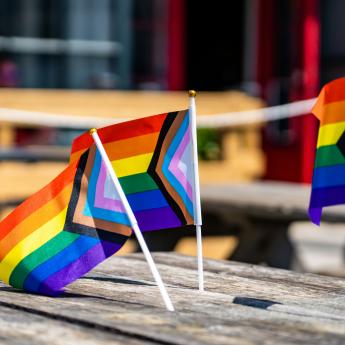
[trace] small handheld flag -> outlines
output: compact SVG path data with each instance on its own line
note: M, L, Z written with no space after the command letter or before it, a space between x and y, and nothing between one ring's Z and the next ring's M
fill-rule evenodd
M174 228L194 224L193 189L193 170L190 146L189 118L188 110L176 112L161 114L121 123L98 129L97 133L114 168L142 232ZM112 194L114 188L110 182L105 167L98 154L95 170L100 171L94 174L95 178L88 181L93 185L96 195L92 209L96 208L92 216L106 217L114 211L114 202ZM75 161L87 150L95 146L93 140L89 133L85 133L73 141L71 155L71 162ZM98 209L102 209L101 214Z
M313 177L309 209L309 216L312 222L319 225L321 220L323 207L342 204L345 204L345 78L341 78L328 83L323 87L315 105L312 110L313 114L319 119L320 123Z
M56 295L60 293L62 288L85 274L99 263L119 250L131 234L131 230L125 217L121 217L121 222L114 228L113 220L118 221L120 218L107 221L93 218L89 215L87 203L87 182L84 171L92 169L92 160L95 154L94 150L88 150L81 156L79 160L69 165L63 172L44 188L25 201L0 223L0 279L16 288L36 293L48 295Z
M40 191L26 200L0 223L0 279L17 288L48 295L55 295L61 292L63 288L85 274L101 262L118 251L132 233L131 222L115 188L99 151L89 133L85 133L73 142L70 165L55 179ZM194 225L193 180L194 176L191 155L189 121L188 110L163 114L117 124L99 129L98 133L136 219L141 231L147 231L177 228L188 225Z

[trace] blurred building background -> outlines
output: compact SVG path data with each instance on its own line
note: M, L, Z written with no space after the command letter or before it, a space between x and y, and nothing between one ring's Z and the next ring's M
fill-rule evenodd
M192 86L200 90L223 90L231 88L244 88L249 92L262 96L270 103L280 103L288 99L308 96L317 91L319 82L323 83L339 75L344 69L343 58L345 53L342 43L343 22L341 16L345 6L342 0L283 0L279 1L269 0L219 1L216 6L192 0L2 0L0 4L0 49L2 56L12 60L18 67L18 87L58 88L92 88L103 87L119 89L157 88L165 90L184 89ZM100 85L96 82L103 78L108 82ZM306 82L314 90L304 90ZM310 77L304 74L309 71Z
M30 88L182 90L192 88L199 90L218 90L240 89L251 95L260 97L269 105L275 105L316 96L322 84L343 74L345 67L345 49L342 43L345 31L344 22L341 18L345 5L342 0L268 0L220 1L212 7L208 2L177 0L1 0L0 8L0 85ZM266 127L263 137L263 148L268 159L264 178L292 181L310 182L313 158L310 142L315 141L316 123L310 116L297 119L288 119L271 123Z

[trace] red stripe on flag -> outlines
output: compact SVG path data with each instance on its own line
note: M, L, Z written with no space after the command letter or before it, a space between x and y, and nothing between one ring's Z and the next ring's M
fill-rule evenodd
M160 131L160 130L167 115L166 113L129 121L105 127L98 130L98 134L103 144L108 142L115 141L128 138ZM71 152L72 154L76 152L84 150L91 146L94 142L92 138L89 133L85 133L75 139L73 143Z

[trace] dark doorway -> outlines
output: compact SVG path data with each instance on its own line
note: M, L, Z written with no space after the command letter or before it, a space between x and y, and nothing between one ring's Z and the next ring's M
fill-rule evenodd
M199 90L223 90L240 87L243 77L243 49L244 27L244 9L245 1L218 1L212 2L191 0L186 2L187 6L186 28L187 32L186 48L187 64L186 68L187 82L187 87Z

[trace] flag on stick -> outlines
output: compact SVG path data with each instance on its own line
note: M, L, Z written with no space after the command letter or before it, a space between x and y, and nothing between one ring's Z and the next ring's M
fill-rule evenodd
M91 218L87 213L87 206L84 201L87 194L85 187L85 169L90 169L90 157L94 156L94 150L84 152L79 160L69 166L56 178L48 185L25 201L0 223L0 279L16 288L47 295L55 295L59 293L60 289L82 276L105 259L119 250L131 234L131 230L127 223L127 218L123 217L124 222L115 228L111 222Z
M125 193L142 232L180 227L194 224L193 193L193 169L191 157L189 121L188 110L177 112L157 115L114 125L99 129L97 132ZM92 208L96 208L94 215L100 214L97 209L101 208L107 213L114 210L116 202L113 196L114 188L107 175L105 167L98 156L95 179L90 181L96 191L96 197ZM88 132L73 141L71 156L72 162L79 158L82 153L94 145L92 138Z
M68 284L79 278L105 259L118 251L131 233L131 224L91 136L86 133L74 141L70 164L58 177L40 191L29 198L0 223L0 279L17 288L49 295L56 295ZM179 227L194 224L193 186L193 168L191 164L190 135L188 110L172 113L162 114L106 127L98 132L135 216L142 231L148 231Z
M309 215L312 222L319 225L321 220L323 207L328 206L343 204L345 203L345 78L340 78L325 85L322 90L312 111L313 113L320 121L313 178L309 209Z

